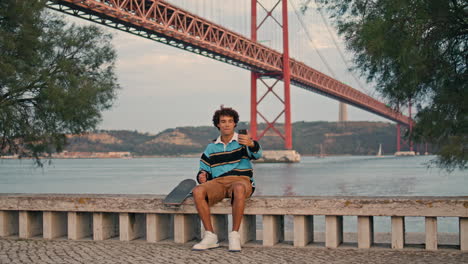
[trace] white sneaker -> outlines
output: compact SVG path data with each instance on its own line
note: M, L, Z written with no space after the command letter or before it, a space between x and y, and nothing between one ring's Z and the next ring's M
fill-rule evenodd
M240 252L241 250L240 234L236 231L231 231L233 232L230 232L228 237L229 241L229 251L232 252Z
M209 231L205 231L205 233L204 237L199 243L195 244L192 248L192 250L201 251L208 249L215 248L219 247L217 235Z

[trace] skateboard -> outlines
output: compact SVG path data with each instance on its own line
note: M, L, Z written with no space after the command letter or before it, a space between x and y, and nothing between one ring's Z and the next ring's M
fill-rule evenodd
M193 189L196 185L196 181L192 179L185 179L176 186L166 197L163 201L163 204L167 206L179 206L183 203L185 199L191 195L192 188Z

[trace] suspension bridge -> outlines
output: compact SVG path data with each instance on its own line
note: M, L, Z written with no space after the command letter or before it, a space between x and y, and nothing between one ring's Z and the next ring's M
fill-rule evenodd
M217 23L165 1L157 0L51 0L46 4L49 8L142 37L245 69L251 72L251 102L250 131L255 139L261 139L270 128L285 141L285 149L292 149L292 139L290 85L293 85L340 101L340 120L346 120L345 103L393 121L397 123L397 152L401 147L401 139L400 130L402 125L412 130L411 106L409 106L409 117L391 108L379 100L340 81L334 76L333 71L328 75L296 59L290 57L288 6L288 0L274 0L272 7L265 7L261 0L239 1L249 3L250 14L243 16L250 19L250 38ZM280 27L281 52L258 41L258 34L266 24L267 19ZM270 92L281 102L282 111L272 120L268 120L264 113L258 111L258 106ZM282 81L284 88L284 97L280 96L272 89ZM258 116L268 125L262 132L257 129ZM259 97L258 84L266 86L267 92ZM284 115L284 128L278 128L277 121ZM330 71L331 70L325 59L320 57ZM412 152L412 142L406 143ZM272 83L265 82L266 79L274 79ZM281 20L272 14L280 14ZM258 14L259 10L263 12L261 18ZM298 13L297 8L293 6L294 12Z

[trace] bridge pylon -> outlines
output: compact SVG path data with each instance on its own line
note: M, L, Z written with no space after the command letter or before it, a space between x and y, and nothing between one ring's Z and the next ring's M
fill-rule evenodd
M271 18L281 27L283 44L282 71L278 72L259 72L251 71L251 111L250 130L253 137L258 140L262 138L265 134L270 129L280 136L284 141L284 145L287 150L292 150L292 135L291 112L290 90L291 78L289 51L288 17L287 10L287 0L278 0L271 10L267 10L258 0L251 0L251 40L257 42L257 31L263 26L266 19ZM275 95L284 106L283 110L279 113L273 121L268 120L265 115L258 110L258 106L270 92ZM280 24L272 15L273 10L281 3L282 11L282 23ZM282 99L273 89L277 84L282 79L284 86L284 96ZM266 15L258 26L257 24L257 5L266 10ZM258 100L257 85L258 83L265 85L268 90ZM265 129L259 133L257 123L258 125L257 117L260 116L267 125ZM275 124L282 115L284 115L284 126L283 133ZM262 79L273 78L277 80L270 86Z
M339 121L340 123L348 121L348 117L347 106L345 103L341 102L339 102Z

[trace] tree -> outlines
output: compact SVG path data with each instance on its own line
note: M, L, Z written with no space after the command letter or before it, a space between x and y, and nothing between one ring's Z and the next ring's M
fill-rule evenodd
M26 1L6 0L0 2L0 149L0 155L15 154L22 156L32 156L37 158L43 154L61 151L66 143L66 134L77 134L94 129L101 119L101 112L109 108L116 97L116 91L119 87L114 71L116 54L111 44L111 36L95 26L67 25L62 18L45 10L45 1Z
M468 2L461 0L439 1L415 0L316 0L317 4L326 10L335 24L340 35L344 37L347 49L354 54L354 70L376 83L377 91L381 93L391 106L395 108L410 101L418 108L414 119L416 123L411 137L418 142L430 142L438 149L438 165L449 170L456 168L468 169L468 76L467 71L468 49ZM308 0L302 8L307 11Z

